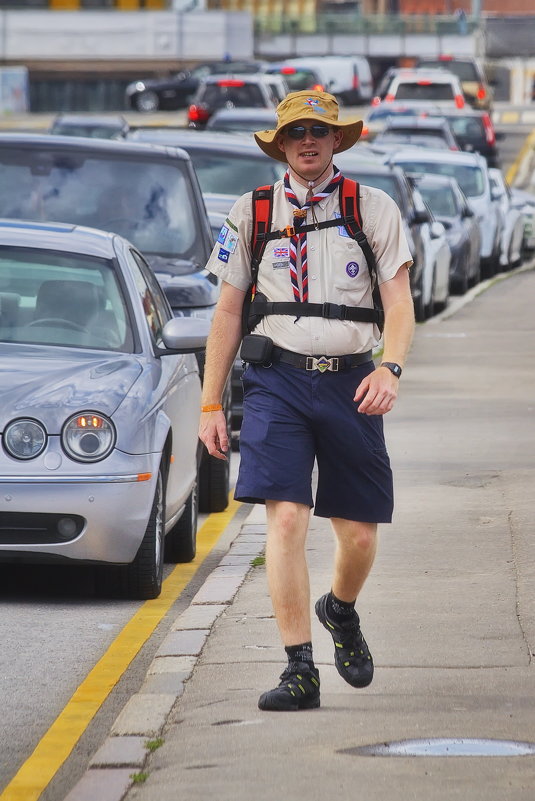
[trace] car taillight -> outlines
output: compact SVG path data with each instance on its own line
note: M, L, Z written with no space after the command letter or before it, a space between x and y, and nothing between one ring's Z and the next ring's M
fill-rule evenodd
M427 79L421 79L417 81L417 84L423 86L427 86L431 85L431 81Z
M388 102L394 102L395 98L396 97L392 94L387 94L385 97L385 101Z
M326 90L325 89L323 85L318 83L319 84L315 84L312 88L313 91L318 91L322 92Z
M464 96L460 95L456 95L455 98L455 104L457 108L464 108L465 104Z
M188 120L194 122L204 122L208 120L210 115L208 110L204 107L193 104L189 107L188 114Z
M217 81L217 86L228 87L241 87L245 85L244 80L229 79L223 80Z
M288 67L282 67L280 71L282 75L292 75L296 73L297 71L295 67L291 67L287 66Z
M494 128L490 115L486 114L483 117L483 121L485 132L486 140L489 145L494 145L496 141Z
M373 106L378 106L381 102L381 98L378 96L376 96L372 99L371 104Z
M439 60L442 61L453 61L453 56L444 54L439 56Z
M358 89L360 84L358 75L354 74L353 77L353 83L352 88L354 89Z
M368 126L364 125L363 126L361 133L361 138L363 138L367 137L369 133L369 129Z
M480 85L477 92L477 97L479 100L483 100L486 96L486 92L483 86L481 85Z

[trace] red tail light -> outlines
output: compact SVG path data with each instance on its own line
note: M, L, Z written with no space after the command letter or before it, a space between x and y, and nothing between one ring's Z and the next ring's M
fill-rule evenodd
M286 75L295 74L297 71L295 67L287 66L286 67L282 67L280 71L282 75Z
M364 125L361 132L361 138L365 138L367 137L369 133L369 129L368 126Z
M439 56L439 60L442 61L453 61L453 56L444 54Z
M464 96L460 95L456 95L455 98L455 104L458 109L464 108L465 104Z
M388 102L394 102L395 98L395 96L391 94L387 94L385 97L385 101Z
M204 107L193 104L189 107L188 114L188 120L194 122L206 122L209 118L210 115L208 110Z
M495 133L492 121L489 114L483 114L483 121L485 132L486 140L489 145L493 146L496 142Z
M479 100L483 100L486 96L486 92L483 86L481 85L480 85L477 92L477 97Z
M360 83L358 75L354 74L353 76L352 87L354 89L358 89L360 85Z
M225 87L241 87L245 85L243 80L230 79L223 80L217 81L217 85Z
M422 80L418 80L417 83L419 85L426 86L431 85L431 81L427 79L420 79Z
M315 84L312 88L313 91L318 91L322 92L325 91L325 87L321 84Z
M378 96L376 96L372 99L371 104L373 106L378 106L381 102L381 98Z

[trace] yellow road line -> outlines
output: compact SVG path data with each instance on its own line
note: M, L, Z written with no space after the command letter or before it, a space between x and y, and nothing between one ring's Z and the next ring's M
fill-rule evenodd
M236 513L241 504L232 498L225 512L210 515L197 533L197 555L193 562L176 566L163 584L161 595L156 599L145 602L125 626L73 695L65 707L42 738L32 753L0 795L0 801L36 801L69 755L93 718L132 661L216 544L224 530Z
M535 148L535 132L531 132L527 137L524 142L515 160L509 169L506 175L506 180L509 185L512 186L521 165L529 150Z

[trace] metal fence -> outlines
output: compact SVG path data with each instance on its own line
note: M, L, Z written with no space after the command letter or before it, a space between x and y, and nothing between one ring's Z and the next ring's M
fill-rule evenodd
M337 33L367 35L444 35L470 35L483 26L480 18L464 16L414 15L363 15L357 12L341 12L312 15L302 15L294 18L282 14L256 15L255 20L255 30L257 34L298 33L308 33L331 34Z

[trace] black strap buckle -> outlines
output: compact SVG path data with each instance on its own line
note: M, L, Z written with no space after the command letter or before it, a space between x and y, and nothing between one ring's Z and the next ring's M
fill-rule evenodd
M343 320L347 319L347 305L339 305L328 302L324 302L322 306L322 312L321 317L328 319L338 319Z

